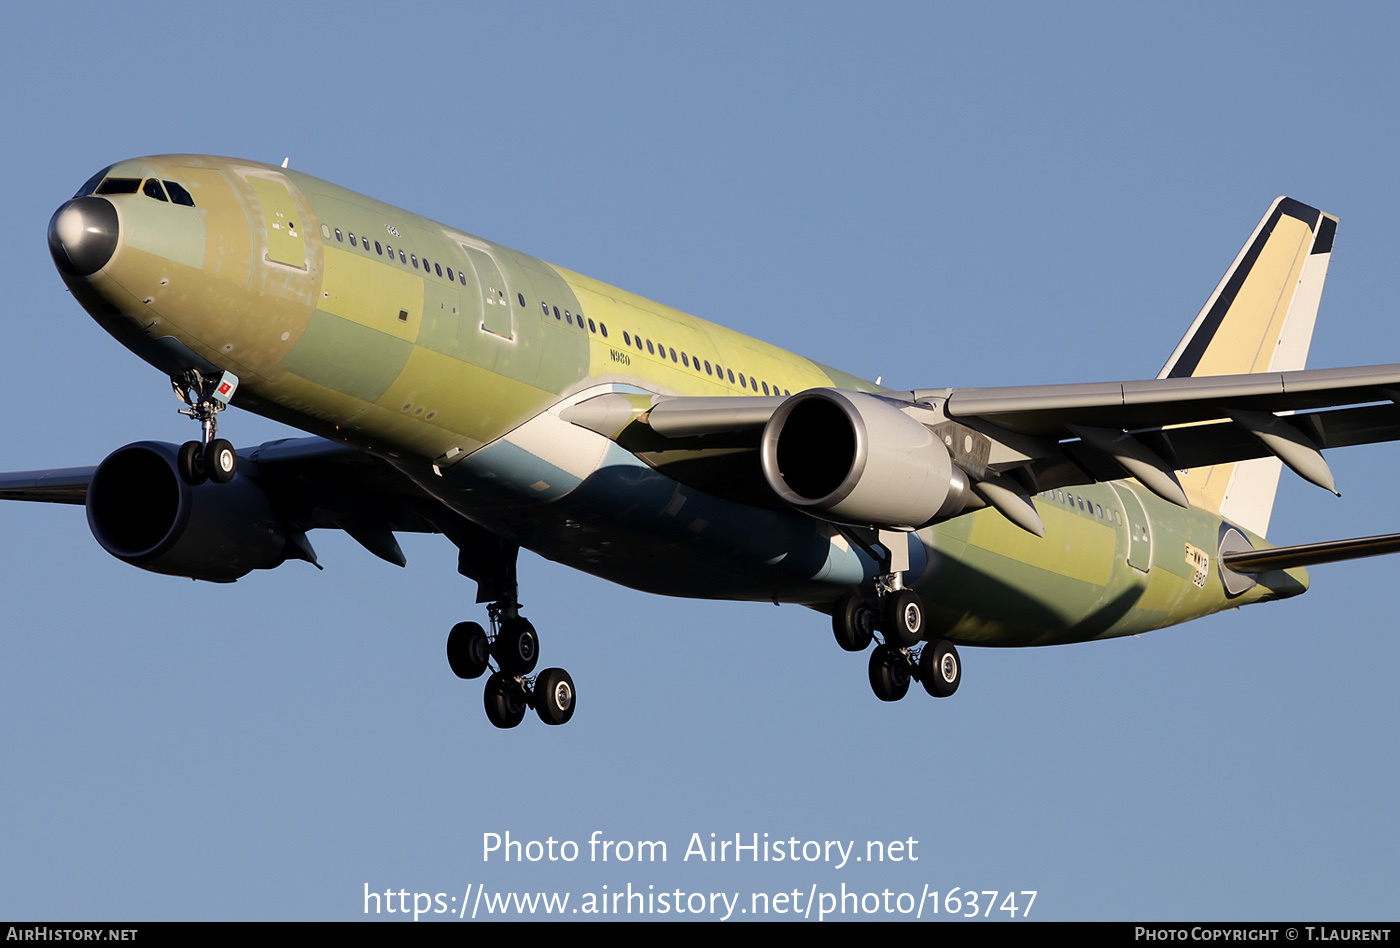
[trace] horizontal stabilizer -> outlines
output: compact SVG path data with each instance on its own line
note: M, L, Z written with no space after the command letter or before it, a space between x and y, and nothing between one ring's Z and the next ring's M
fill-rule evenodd
M1400 552L1400 533L1377 536L1337 540L1237 552L1222 553L1222 565L1237 573L1255 573L1335 562Z

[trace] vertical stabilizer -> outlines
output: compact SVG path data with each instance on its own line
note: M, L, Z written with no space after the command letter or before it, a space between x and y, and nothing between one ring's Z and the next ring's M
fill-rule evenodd
M1297 370L1304 369L1334 239L1338 219L1288 197L1279 197L1272 204L1157 377L1167 378ZM1221 513L1226 518L1262 536L1267 530L1282 464L1277 458L1269 457L1190 470L1179 479L1192 503Z

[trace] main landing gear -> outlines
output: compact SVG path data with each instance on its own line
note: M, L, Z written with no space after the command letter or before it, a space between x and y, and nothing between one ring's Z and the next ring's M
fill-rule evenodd
M955 646L941 640L926 642L915 651L925 632L923 604L912 590L900 590L885 596L878 610L860 596L850 595L838 602L833 615L833 629L837 643L846 651L863 651L871 643L878 628L885 640L872 651L869 664L869 679L872 690L881 701L898 701L908 693L911 680L919 681L932 697L949 697L957 691L961 677L961 662Z
M228 483L236 474L237 456L231 443L217 437L217 414L226 407L238 384L238 378L231 373L223 372L217 376L207 376L192 368L170 379L176 394L188 407L179 411L201 424L202 440L183 443L177 455L177 466L182 479L194 487L210 479L216 483Z
M573 681L567 672L559 668L548 668L532 676L538 660L539 640L533 625L518 613L519 605L512 602L497 602L487 606L492 635L476 622L461 622L452 628L447 640L447 657L453 672L460 678L475 679L486 673L494 660L498 668L487 679L484 696L485 709L489 721L498 728L512 728L520 724L529 708L534 708L540 720L549 725L567 724L574 713L576 696Z
M881 701L899 701L908 692L911 680L920 681L931 696L950 697L960 685L961 663L955 647L942 639L926 643L926 614L919 594L903 586L903 575L909 569L908 536L896 531L880 530L873 538L855 530L844 534L880 563L881 573L874 578L877 599L873 604L855 593L838 600L833 613L833 630L838 645L846 651L859 652L868 648L878 630L884 639L872 652L869 665L869 680L874 693Z

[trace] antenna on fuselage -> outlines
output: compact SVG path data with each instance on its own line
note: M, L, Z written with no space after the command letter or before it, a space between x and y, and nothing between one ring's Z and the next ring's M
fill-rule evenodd
M280 166L284 169L288 169L289 165L290 158L286 156Z

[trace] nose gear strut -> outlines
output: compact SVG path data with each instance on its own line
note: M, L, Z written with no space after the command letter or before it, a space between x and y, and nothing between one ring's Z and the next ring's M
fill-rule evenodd
M179 399L188 407L178 411L201 424L201 440L186 442L178 452L178 465L181 476L188 484L197 485L209 479L221 484L231 481L236 471L237 457L231 442L217 438L217 413L226 408L238 385L238 377L226 370L217 375L206 375L195 369L188 369L171 379L172 388Z

